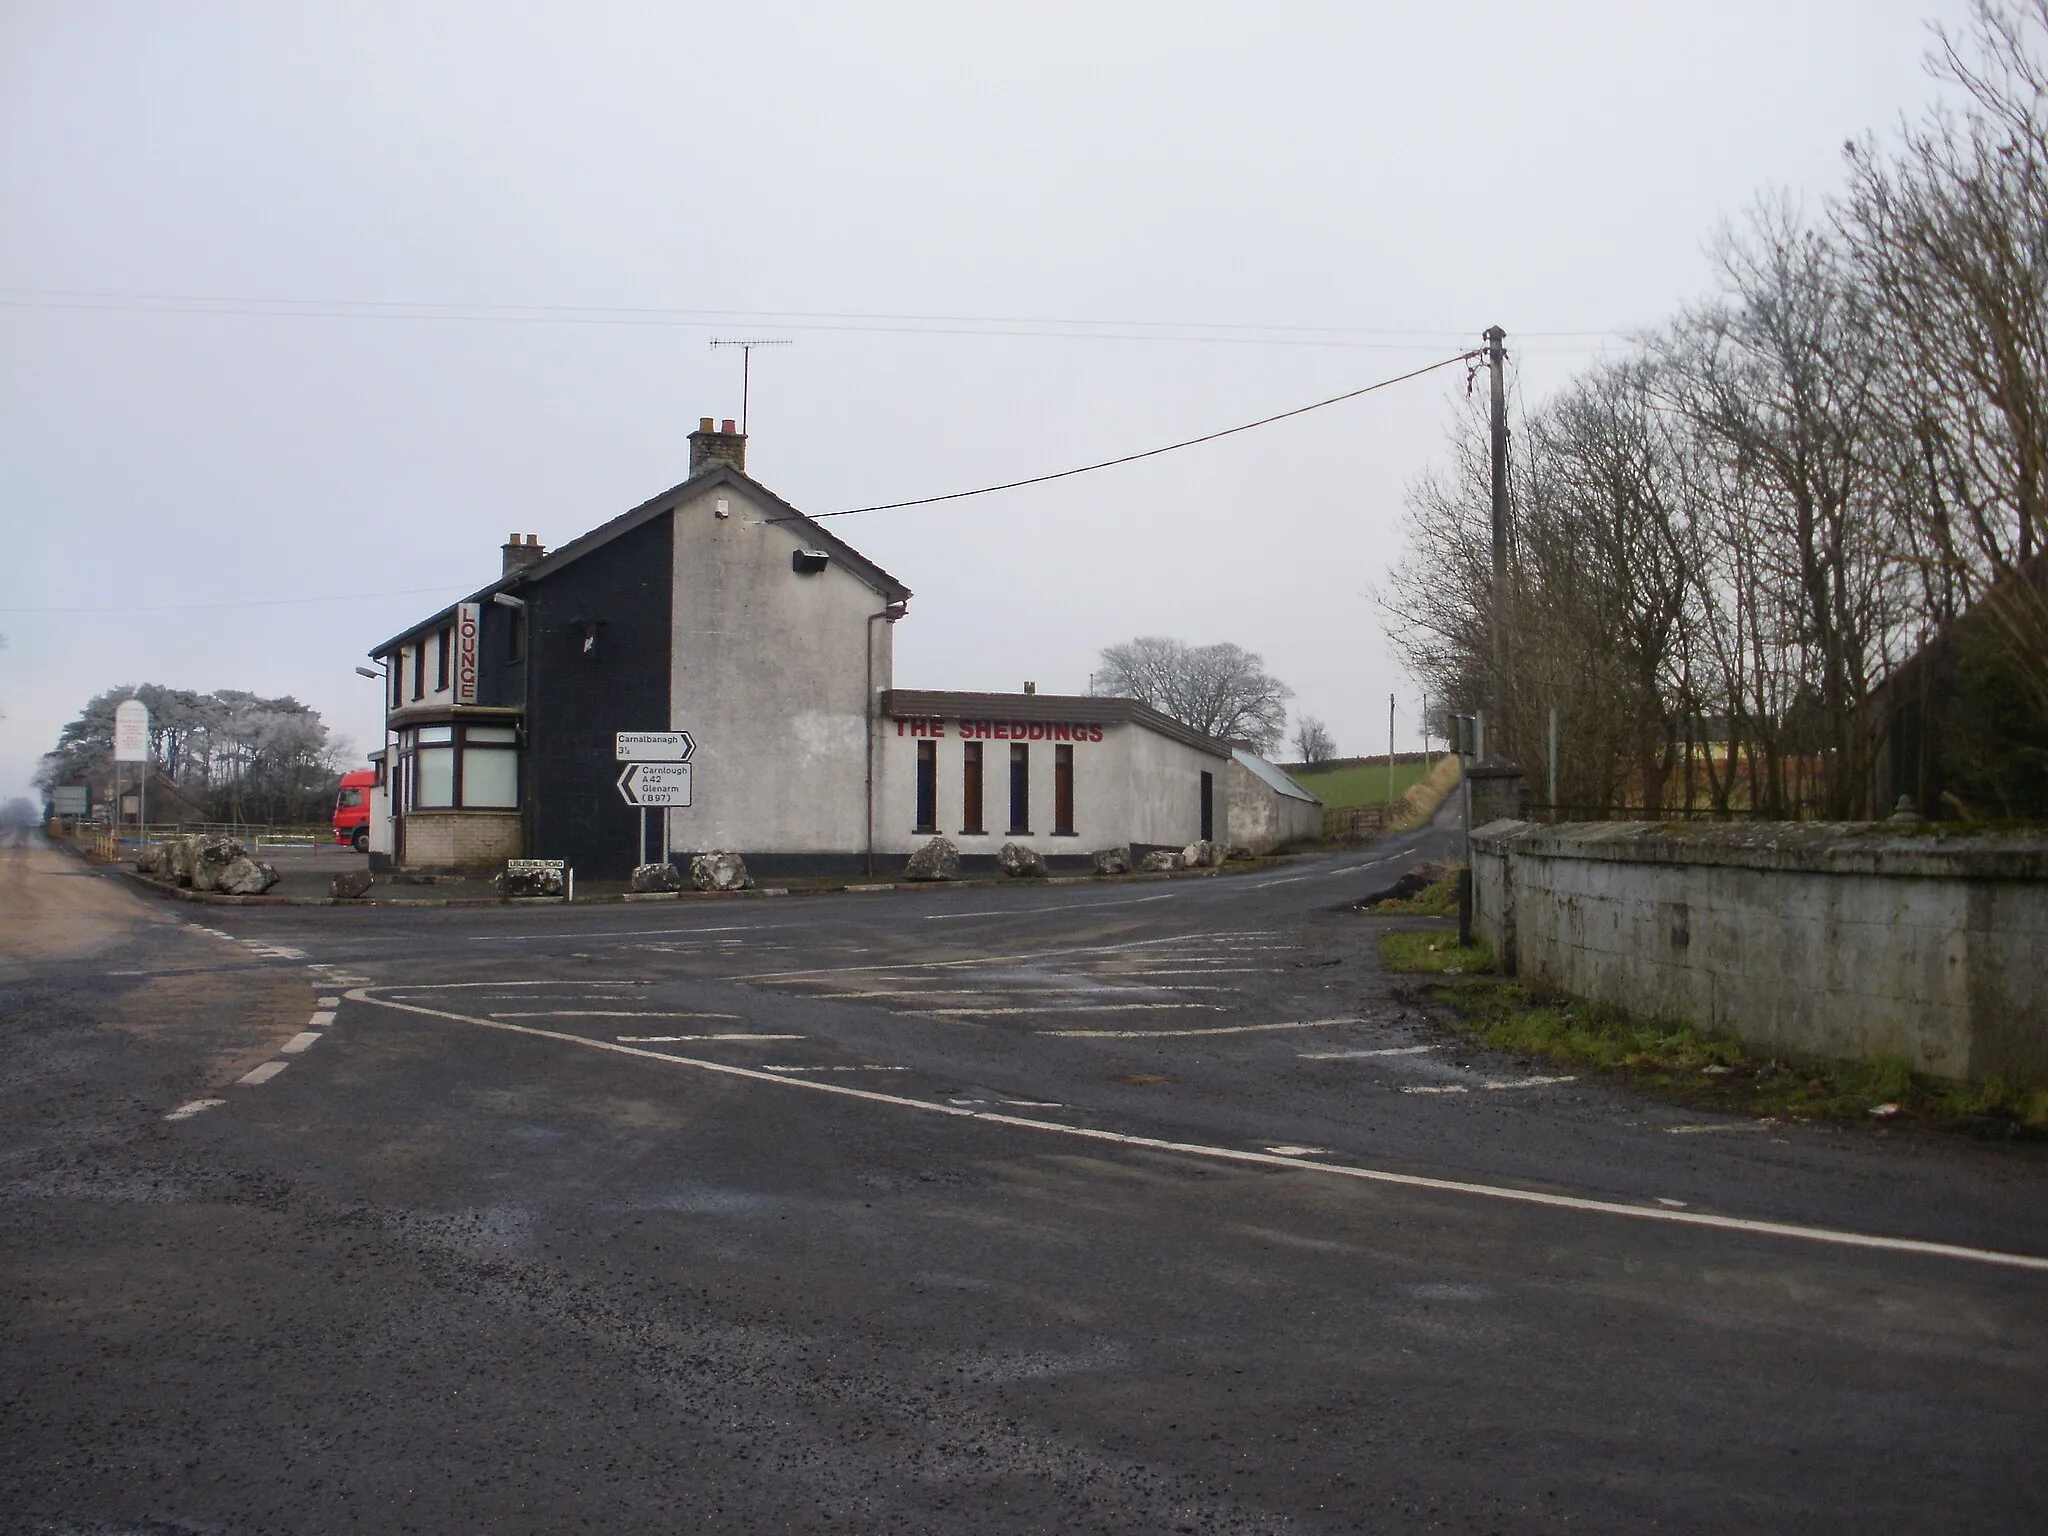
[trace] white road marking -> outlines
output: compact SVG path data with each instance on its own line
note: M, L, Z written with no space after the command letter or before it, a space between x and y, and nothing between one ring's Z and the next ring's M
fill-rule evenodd
M376 997L366 988L349 992L350 1000L652 1061L708 1073L792 1087L913 1112L953 1117L1003 1127L1224 1162L1296 1169L1365 1182L1577 1212L1790 1239L1847 1248L1935 1257L2048 1273L2048 1257L1940 1242L1644 1205L1399 1172L1370 1167L1288 1159L1270 1153L1176 1141L941 1104L937 1102L788 1075L793 1069L759 1069L654 1051Z
M1288 1158L1298 1158L1308 1156L1327 1154L1334 1150L1326 1147L1289 1145L1266 1146L1265 1151L1276 1156Z
M669 1043L723 1041L784 1041L805 1039L805 1035L774 1033L734 1033L634 1037L630 1036L615 1037L618 1041L630 1043ZM493 1017L511 1017L508 1015L493 1015Z
M259 1085L272 1079L285 1070L289 1063L279 1060L273 1060L257 1067L238 1080L239 1084L252 1085Z
M548 1010L542 1011L498 1012L491 1015L496 1018L641 1018L738 1020L742 1016L732 1013L716 1012L642 1010Z
M1079 1004L1037 1007L1015 1006L989 1007L950 1007L914 1010L925 1015L945 1017L990 1017L1027 1015L1146 1011L1221 1011L1216 1004L1148 1002L1143 1003Z
M1425 1086L1403 1086L1400 1091L1407 1094L1464 1094L1471 1086L1486 1091L1499 1091L1556 1085L1576 1081L1575 1075L1539 1076L1520 1079L1484 1081L1471 1085Z
M1019 909L991 910L957 913L927 914L925 920L957 920L987 917L1010 917L1051 912L1074 912L1175 899L1182 892L1170 892L1163 894L1108 901L1068 904L1053 904Z
M1063 1108L1065 1104L1055 1101L1031 1101L1012 1099L1002 1099L1001 1103L1015 1107L1032 1107Z
M1735 1122L1714 1124L1690 1124L1666 1127L1666 1134L1693 1134L1756 1130L1769 1130L1771 1126L1761 1122Z
M910 1068L903 1066L873 1065L831 1065L827 1066L766 1066L761 1069L765 1073L784 1074L793 1073L858 1072L862 1071L883 1072L908 1072ZM673 1060L688 1060L685 1058L671 1058Z
M506 935L469 935L472 942L517 942L547 939L563 939L576 942L602 937L624 937L645 938L666 935L689 935L734 932L765 931L787 926L781 924L727 925L699 928L639 928L627 930L611 930L537 933Z
M331 996L321 996L316 999L317 1006L321 1009L326 1010L338 1009L340 1002L339 997Z
M1113 954L1139 949L1189 942L1185 934L1167 937L1103 945L1075 946L1040 951L980 956L940 961L882 963L858 966L830 966L743 975L731 979L737 981L765 981L807 976L879 971L932 970L963 967L1012 965L1035 960L1057 958L1074 955ZM1241 937L1269 937L1273 935L1250 933Z
M520 981L490 981L459 983L419 984L397 984L393 990L409 992L452 990L530 988L537 987L589 986L592 982L572 980L524 980ZM615 987L633 987L654 985L651 981L629 980L605 982L600 985Z
M166 1121L176 1121L190 1118L207 1110L225 1104L226 1100L210 1098L191 1101L164 1115Z
M313 1044L321 1039L322 1035L316 1031L309 1030L296 1035L279 1048L282 1054L296 1054L304 1052Z
M1395 1057L1433 1052L1443 1048L1438 1045L1418 1045L1414 1046L1342 1050L1319 1052L1301 1053L1301 1060L1343 1060L1385 1057Z
M1687 1202L1665 1197L1656 1197L1658 1205L1672 1209L1687 1209Z
M323 1028L329 1026L333 1023L336 1016L335 1012L329 1009L323 1009L312 1014L308 1022L310 1028Z
M1149 1038L1210 1036L1291 1030L1361 1023L1358 1018L1332 1018L1317 1020L1185 1029L1103 1031L1083 1030L1055 1030L1037 1031L1039 1035L1066 1038L1137 1039Z

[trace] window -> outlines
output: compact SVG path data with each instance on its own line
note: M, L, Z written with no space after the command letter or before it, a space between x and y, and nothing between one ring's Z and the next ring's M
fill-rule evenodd
M423 640L412 648L414 660L412 698L418 700L424 698L426 667L426 647Z
M395 710L403 704L403 650L383 658L389 683L390 707Z
M1205 771L1200 774L1200 836L1203 841L1212 841L1214 836L1213 806L1214 798L1214 781L1212 773Z
M340 790L337 800L337 809L349 809L360 808L364 803L364 791L357 787L351 787Z
M1075 836L1074 815L1074 773L1073 748L1068 744L1055 745L1054 814L1054 835Z
M936 831L936 801L937 783L936 740L922 740L917 743L915 831L919 833L932 833Z
M450 684L450 671L451 629L445 626L438 633L436 640L436 691L446 691Z
M456 809L517 809L519 804L518 731L516 726L460 723L423 726L398 733L398 799L404 810Z
M962 834L985 834L984 812L983 745L980 741L963 743L963 801Z
M1029 746L1022 743L1013 743L1010 750L1010 815L1009 832L1013 834L1028 834L1030 830L1029 821Z

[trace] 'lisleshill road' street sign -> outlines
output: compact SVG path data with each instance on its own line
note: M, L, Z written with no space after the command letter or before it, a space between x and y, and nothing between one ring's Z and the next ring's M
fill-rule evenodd
M618 780L618 787L622 797L629 806L641 808L686 807L691 806L692 766L687 762L633 762L628 764Z
M638 732L622 732L615 733L615 759L624 763L686 763L691 759L694 749L694 740L688 731Z

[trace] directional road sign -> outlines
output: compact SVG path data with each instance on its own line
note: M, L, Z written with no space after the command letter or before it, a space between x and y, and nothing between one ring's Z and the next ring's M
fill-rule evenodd
M615 733L615 756L617 761L625 763L687 763L693 755L694 740L688 731L630 732Z
M640 808L687 807L692 803L692 765L686 762L634 762L628 764L618 780L618 789L627 805Z

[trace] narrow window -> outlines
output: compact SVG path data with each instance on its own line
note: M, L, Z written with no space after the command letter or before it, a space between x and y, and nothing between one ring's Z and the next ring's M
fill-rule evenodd
M451 631L450 627L443 627L438 633L436 640L436 691L446 691L450 683L450 651Z
M936 804L937 782L936 741L922 740L917 743L915 831L919 833L932 833L936 831Z
M1029 781L1029 747L1022 743L1013 743L1010 750L1010 818L1008 831L1012 834L1028 834L1030 830Z
M963 743L963 807L962 834L981 834L985 832L984 809L983 743L976 741Z
M1054 835L1075 835L1074 816L1074 778L1073 749L1070 745L1055 745L1055 780Z
M424 698L426 670L426 646L423 639L413 649L414 662L412 698L418 700Z
M1213 825L1213 792L1214 784L1213 775L1205 770L1200 776L1200 836L1203 841L1212 841L1214 836Z
M389 682L390 706L395 710L403 705L403 650L384 657Z

